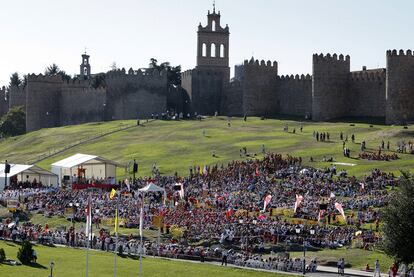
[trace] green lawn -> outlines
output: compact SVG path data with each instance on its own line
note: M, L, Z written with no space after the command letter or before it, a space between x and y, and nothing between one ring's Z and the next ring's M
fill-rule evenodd
M389 162L361 160L354 157L359 153L360 141L365 140L369 150L376 150L382 139L391 141L391 148L395 150L397 141L405 140L407 143L413 136L413 125L406 130L399 126L375 125L371 128L368 124L356 123L354 127L347 123L321 123L305 122L302 134L299 130L300 122L296 121L250 118L245 122L239 118L233 118L231 127L227 127L227 118L220 117L197 121L157 121L116 133L78 146L43 161L38 165L50 170L50 164L75 153L95 154L125 164L135 158L140 166L139 175L149 176L151 167L155 161L163 174L172 174L177 171L180 175L187 175L189 166L219 163L225 163L239 158L239 149L246 146L249 153L258 153L257 157L261 157L261 145L264 144L267 151L303 156L304 163L316 167L325 167L331 163L320 162L324 156L333 156L335 161L356 164L358 166L338 166L338 168L345 168L352 174L359 176L366 174L373 168L380 168L384 170L398 173L400 169L412 170L414 155L406 154L399 154L399 160ZM20 163L32 162L42 155L54 152L64 147L106 132L135 124L135 120L87 124L38 130L25 135L7 139L0 143L0 156L13 162ZM342 144L339 140L339 131L348 133L349 141L347 145L351 150L351 154L354 158L345 158L342 154ZM318 142L312 137L313 130L330 133L331 142ZM296 134L283 132L284 124L289 124L289 130L296 128ZM356 135L356 144L351 143L351 133ZM119 168L118 175L125 175L125 169ZM310 155L318 162L308 163ZM212 157L213 150L218 157ZM205 129L205 136L201 135Z
M321 265L331 266L336 267L337 262L340 258L344 258L346 263L352 268L357 270L361 270L365 269L367 263L370 267L370 268L374 269L376 259L378 259L380 262L381 271L386 272L393 263L393 259L381 252L375 251L368 251L360 249L348 249L343 248L339 249L333 250L328 249L320 251L310 252L311 251L306 252L307 259L317 258L318 263ZM303 257L303 252L291 252L291 257Z
M74 249L56 247L34 246L38 256L38 264L34 266L18 266L0 265L0 277L44 277L49 276L49 263L53 260L55 264L54 276L62 277L85 276L85 269L86 251ZM178 261L172 261L164 259L145 258L143 264L143 276L160 277L178 276L183 277L204 276L243 277L247 276L258 277L265 277L269 276L280 277L286 277L291 275L286 275L231 268L227 268L206 264L201 264ZM89 277L100 277L113 276L113 270L114 258L113 254L104 252L90 251L89 258ZM131 258L117 258L117 276L137 276L139 268L139 261ZM16 259L16 254L20 245L0 241L0 248L4 249L8 259Z

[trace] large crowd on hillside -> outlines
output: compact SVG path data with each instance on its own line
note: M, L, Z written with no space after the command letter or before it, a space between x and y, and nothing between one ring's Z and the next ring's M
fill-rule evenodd
M320 248L335 248L348 245L356 238L362 240L362 247L367 247L378 242L379 238L376 233L381 217L378 208L385 206L391 199L386 187L398 186L398 180L392 175L376 170L362 179L337 173L336 166L324 169L305 168L301 165L302 159L290 156L283 157L278 154L267 154L263 160L235 161L228 164L201 168L197 166L190 170L190 176L183 178L175 176L156 176L150 179L139 179L129 187L125 185L121 186L120 192L119 215L125 227L135 228L139 227L139 207L142 200L137 190L151 181L166 190L166 199L160 194L147 194L144 203L144 228L150 228L154 216L162 214L164 218L163 232L169 233L173 225L183 230L181 239L166 241L157 248L157 254L166 253L191 256L216 257L222 255L223 249L233 248L233 252L228 252L229 260L235 263L247 265L258 264L258 256L265 252L269 245L298 243ZM46 216L68 216L66 208L71 207L71 219L78 224L84 225L86 215L85 210L89 193L85 190L58 189L35 186L31 188L17 189L7 189L0 193L0 199L20 198L23 206L29 212L42 214ZM30 239L44 243L57 243L72 246L86 246L86 237L82 228L52 229L47 226L35 225L27 222L19 223L10 219L0 224L0 237L16 240ZM103 218L113 218L115 214L115 200L110 200L108 191L98 189L91 192L94 228L101 231L93 238L92 244L94 248L105 250L115 250L115 239L113 233L100 227L100 223ZM139 246L137 237L120 237L120 242L126 252L137 253ZM276 260L268 263L270 267L293 267L294 261L282 263ZM345 210L349 211L345 222L335 206L335 202L340 202ZM206 241L211 245L219 245L220 253L215 249L190 246ZM293 214L293 209L297 195L303 196L303 200ZM269 195L273 196L264 211L264 198ZM177 183L183 184L184 195L176 187ZM146 250L151 250L151 242L147 242ZM367 223L370 228L360 228Z

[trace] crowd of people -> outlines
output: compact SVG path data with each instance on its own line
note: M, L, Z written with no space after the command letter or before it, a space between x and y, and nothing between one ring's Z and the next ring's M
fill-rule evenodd
M170 230L175 226L182 230L180 237L166 237L161 244L157 244L157 255L173 254L203 258L217 258L226 253L226 261L242 265L263 268L290 270L296 268L297 261L283 258L262 259L261 255L274 245L303 244L317 248L335 248L350 245L354 239L361 239L364 248L381 240L377 233L381 215L377 208L387 205L391 198L387 188L398 186L398 179L377 169L373 170L370 175L360 179L337 172L336 167L321 169L303 167L301 158L288 155L284 157L279 154L267 154L262 160L233 161L226 165L194 166L187 177L157 175L152 178L141 178L119 187L119 217L124 227L136 229L139 225L139 208L144 201L144 228L151 228L155 216L163 216L162 232L171 235ZM97 189L93 191L35 187L28 189L7 189L0 194L0 200L19 197L27 212L42 214L47 217L56 216L67 217L79 226L85 226L87 200L91 197L94 227L97 231L93 236L92 247L108 251L115 250L115 235L101 226L104 219L115 218L115 205L107 190ZM54 229L44 226L9 219L0 224L0 237L16 240L30 239L44 243L55 243L81 247L87 244L84 228ZM122 236L118 242L126 253L138 253L140 246L136 236ZM161 194L147 194L144 200L137 190L152 182L166 190L166 198ZM348 213L347 218L343 217L336 207L338 201ZM154 242L146 241L145 251L153 252ZM306 266L311 270L316 269L316 260ZM360 227L366 223L376 226L367 230ZM304 199L294 208L298 194ZM203 247L191 247L201 243L209 246ZM177 190L177 184L181 184L181 188ZM219 245L214 250L211 245ZM265 199L269 200L264 206Z
M398 159L398 155L395 153L384 153L380 150L376 151L378 152L363 152L359 153L359 158L368 160L387 161L394 160Z

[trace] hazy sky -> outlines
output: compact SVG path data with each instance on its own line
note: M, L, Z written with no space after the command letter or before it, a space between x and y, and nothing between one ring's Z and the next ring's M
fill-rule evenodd
M205 25L207 10L212 8L212 0L35 0L0 0L1 13L0 18L0 85L7 85L11 72L28 73L41 73L49 64L56 63L69 74L79 73L80 56L86 47L91 57L92 73L107 71L112 63L116 62L117 66L134 69L147 66L150 58L154 57L161 61L169 61L174 65L182 65L183 70L194 67L196 60L196 33L199 22ZM358 0L217 0L216 5L222 16L222 25L228 24L230 29L230 67L254 55L257 59L278 60L280 74L311 73L312 53L342 53L351 55L351 68L355 70L365 65L372 67L385 67L385 50L414 48L414 28L413 19L414 1Z

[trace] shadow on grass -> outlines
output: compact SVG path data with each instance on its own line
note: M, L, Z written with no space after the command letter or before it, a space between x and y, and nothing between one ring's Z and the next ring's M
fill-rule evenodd
M38 263L32 263L25 265L33 268L44 269L48 269L48 268Z

